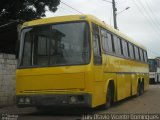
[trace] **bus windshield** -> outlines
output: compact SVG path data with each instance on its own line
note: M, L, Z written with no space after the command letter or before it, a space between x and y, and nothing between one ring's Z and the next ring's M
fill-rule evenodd
M155 59L149 59L149 71L152 72L156 72L157 70L157 63Z
M89 28L87 23L85 22L68 22L70 23L65 23L49 25L43 25L26 28L22 30L21 35L21 44L19 62L19 67L24 67L45 66L53 66L68 65L87 64L89 61Z

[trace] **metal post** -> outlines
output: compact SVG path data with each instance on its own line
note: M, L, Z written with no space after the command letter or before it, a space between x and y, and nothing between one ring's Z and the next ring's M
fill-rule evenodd
M117 18L116 20L117 14L116 13L117 9L115 5L115 0L112 0L113 10L113 14L114 26L115 29L118 29L117 24Z

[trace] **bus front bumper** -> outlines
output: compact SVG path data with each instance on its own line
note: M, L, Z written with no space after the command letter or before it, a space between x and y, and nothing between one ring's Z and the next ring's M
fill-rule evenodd
M36 95L17 95L16 98L16 102L18 107L91 107L92 99L91 94L85 93L87 94L58 94Z

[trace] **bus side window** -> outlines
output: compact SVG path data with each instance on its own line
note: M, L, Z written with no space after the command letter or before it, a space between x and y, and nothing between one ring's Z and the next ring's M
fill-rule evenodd
M122 45L124 57L127 57L128 59L128 53L127 42L126 41L122 39Z
M123 54L122 42L121 38L118 38L120 46L120 53L123 57L124 52Z
M130 42L129 44L129 48L130 54L130 58L133 59L135 58L134 55L135 57L134 52L133 46Z
M112 40L112 35L109 33L107 33L107 44L109 52L111 53L115 52L113 50L114 45L113 47L112 43L113 45Z
M128 57L130 58L131 57L129 47L129 42L127 42L127 47Z
M141 48L139 48L140 56L141 61L144 61L144 56Z
M113 39L112 41L113 38L111 33L107 32L108 31L102 28L101 29L101 37L102 43L102 47L106 54L106 52L107 52L111 54L112 54L114 53L113 46L114 48L113 43Z
M145 62L147 62L147 52L145 51L143 51Z
M136 46L134 46L135 55L135 59L138 60L140 59L138 47Z
M100 44L100 40L99 29L97 25L93 24L92 25L93 33L92 31L93 40L94 54L94 64L98 65L102 64L101 50Z
M102 47L105 52L109 52L109 49L107 41L108 37L107 36L107 31L105 29L101 28L101 37L102 43Z
M113 38L115 50L116 55L121 55L121 54L120 41L118 37L115 35L113 35Z

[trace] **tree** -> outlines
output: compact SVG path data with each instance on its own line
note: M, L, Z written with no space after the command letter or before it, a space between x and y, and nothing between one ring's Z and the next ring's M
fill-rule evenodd
M17 19L26 21L40 18L45 16L46 9L47 9L52 12L55 12L57 10L57 6L60 4L60 0L0 0L0 24L7 22L10 20L17 20Z

